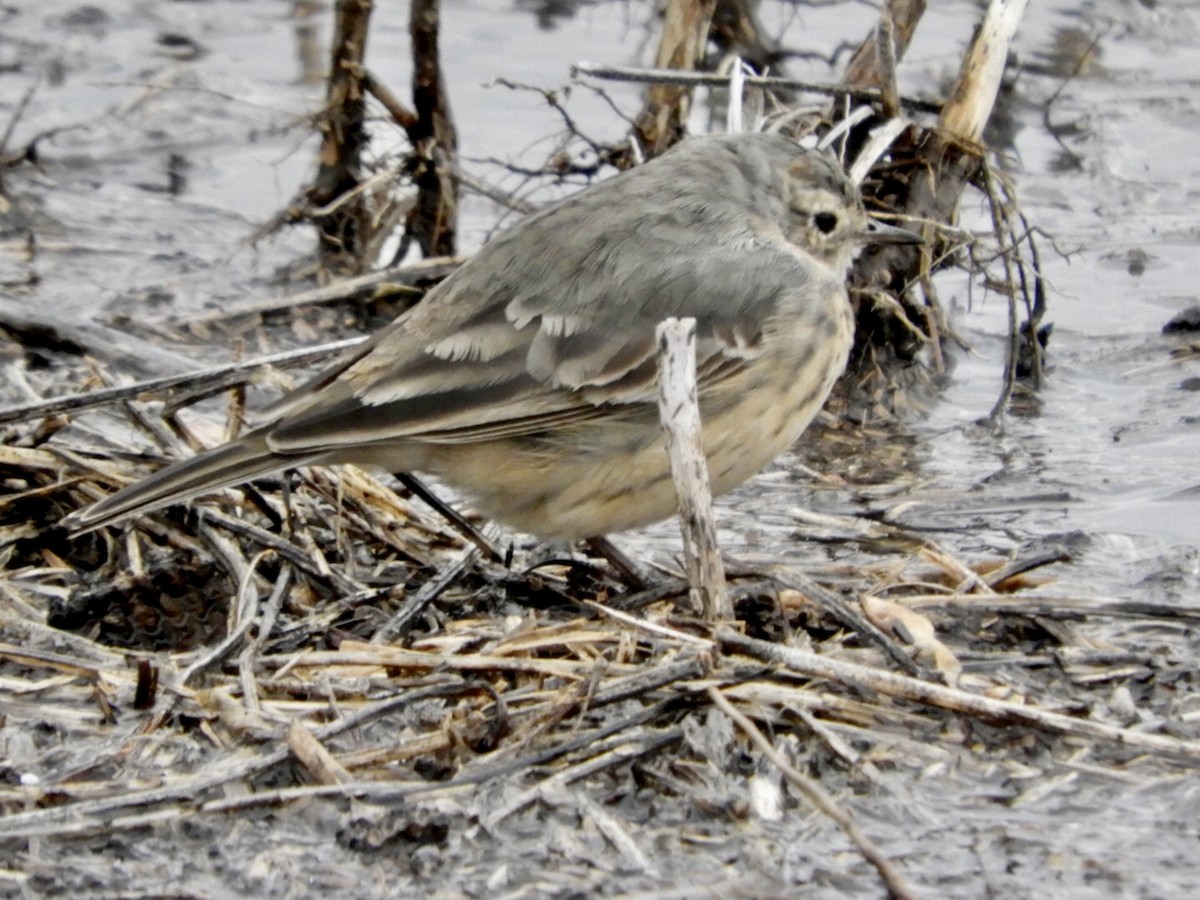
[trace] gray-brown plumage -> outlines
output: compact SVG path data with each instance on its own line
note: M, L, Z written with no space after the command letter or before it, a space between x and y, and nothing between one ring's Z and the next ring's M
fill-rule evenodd
M734 489L797 439L816 414L846 364L854 326L845 287L846 270L866 242L916 240L915 235L868 220L857 193L832 158L775 135L741 134L692 138L658 159L592 187L525 219L494 239L414 308L269 411L270 421L236 441L168 467L68 518L71 528L90 528L290 466L350 462L431 474L467 494L483 514L528 532L557 540L590 537L647 524L675 513L676 501L656 405L655 326L666 317L695 317L703 436L714 494Z

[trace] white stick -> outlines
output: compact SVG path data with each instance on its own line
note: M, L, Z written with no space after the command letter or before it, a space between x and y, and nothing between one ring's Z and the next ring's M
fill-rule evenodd
M695 351L695 320L670 318L659 324L656 332L658 341L659 413L666 435L678 503L686 569L693 603L699 606L710 620L733 619L718 543L705 454L703 449L697 391Z
M957 82L950 93L939 120L939 128L961 138L974 142L979 141L992 111L1011 44L1029 0L991 0L977 36L964 59Z

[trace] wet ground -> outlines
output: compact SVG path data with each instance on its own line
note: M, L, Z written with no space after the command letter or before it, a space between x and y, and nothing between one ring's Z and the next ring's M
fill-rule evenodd
M928 414L912 420L889 481L904 488L881 496L871 488L871 466L844 459L836 468L849 484L817 484L780 466L725 504L722 520L728 547L815 562L827 551L791 540L796 506L843 512L903 507L905 523L937 528L939 539L963 553L1001 556L1023 546L1062 545L1074 558L1056 572L1055 592L1200 605L1199 391L1200 357L1160 327L1181 309L1200 302L1200 152L1200 11L1191 0L1060 2L1030 5L1016 46L1020 70L1005 98L1011 143L1003 148L1026 214L1043 232L1043 266L1050 285L1051 375L1040 396L996 431L979 427L1000 389L1007 313L1004 299L951 272L938 284L973 352L961 355ZM200 314L239 298L279 293L271 278L309 246L303 232L249 243L255 228L285 206L310 174L315 146L307 116L321 101L321 65L330 34L328 9L297 17L286 3L44 3L0 7L0 114L6 122L31 90L6 147L22 147L37 135L37 169L14 170L4 181L19 205L0 216L0 281L14 287L36 282L30 300L64 318L149 321ZM963 762L930 751L922 766L886 773L876 793L850 800L865 826L928 896L1190 896L1200 887L1194 776L1122 781L1090 771L1085 753L1071 766L1043 747L1032 747L1021 772L1008 760ZM569 65L581 60L629 64L645 59L647 14L639 5L601 4L542 24L530 10L499 3L449 2L444 7L443 45L462 152L471 171L520 189L492 160L541 164L562 124L539 95L489 83L499 77L552 89L567 82ZM243 822L233 837L214 824L120 848L123 883L150 891L163 861L234 837L248 847L245 861L171 863L169 880L180 890L215 896L236 889L287 895L303 894L305 866L326 873L308 884L344 888L359 859L324 847L319 818L296 828L295 852L268 860L267 819ZM695 837L696 858L663 860L661 887L730 876L748 896L746 874L769 869L785 884L818 883L822 894L879 896L878 884L821 820L803 816L776 826L747 822L737 837ZM899 74L903 91L932 94L950 78L979 11L969 2L931 10ZM768 8L762 18L792 47L823 52L866 33L874 13L867 5L795 10ZM554 877L528 871L481 835L477 854L461 846L465 889L484 893L503 866L512 870L496 883L515 895L553 892ZM379 5L368 64L401 94L408 76L405 11ZM584 131L612 140L621 129L607 105L577 86L568 107ZM482 240L499 213L478 197L465 203L464 250ZM201 364L228 359L230 348L196 345L185 350ZM828 66L795 60L790 74L828 80ZM964 219L982 227L986 219L977 198L967 198ZM659 547L673 546L672 526L649 532ZM564 840L562 855L577 867L585 855ZM608 86L628 112L636 92ZM653 892L656 884L644 876L629 883L634 891ZM98 863L93 890L112 872ZM385 896L387 883L362 888Z

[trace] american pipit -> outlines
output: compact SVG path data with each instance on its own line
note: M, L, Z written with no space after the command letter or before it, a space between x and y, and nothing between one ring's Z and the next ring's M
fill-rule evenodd
M715 495L741 484L798 438L824 402L847 361L854 327L844 279L855 256L869 242L915 242L914 234L869 220L856 190L832 158L776 135L737 134L691 138L660 158L603 182L528 217L494 239L415 307L270 410L268 422L231 443L166 468L68 518L71 528L89 528L291 466L350 462L433 475L465 493L484 515L553 540L593 537L658 521L675 513L676 500L656 404L655 326L669 316L697 319L697 360L703 439Z

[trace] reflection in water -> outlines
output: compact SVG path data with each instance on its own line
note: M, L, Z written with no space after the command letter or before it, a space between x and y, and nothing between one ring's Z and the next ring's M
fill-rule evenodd
M317 0L294 0L291 16L295 23L294 32L299 73L296 83L303 84L322 84L327 70L328 49L323 43L320 26L326 21L320 14L324 11L324 5Z
M516 7L523 12L532 13L535 17L539 28L546 31L551 31L564 21L574 17L581 6L592 5L586 0L516 0Z

